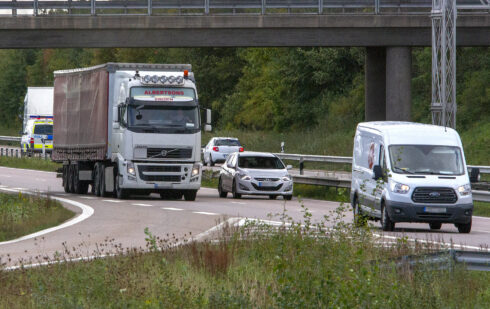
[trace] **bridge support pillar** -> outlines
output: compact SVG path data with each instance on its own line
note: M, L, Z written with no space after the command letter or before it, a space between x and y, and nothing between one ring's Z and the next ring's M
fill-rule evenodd
M386 47L386 120L405 121L410 121L411 117L411 47Z
M386 119L386 47L366 47L365 64L365 121L378 121Z

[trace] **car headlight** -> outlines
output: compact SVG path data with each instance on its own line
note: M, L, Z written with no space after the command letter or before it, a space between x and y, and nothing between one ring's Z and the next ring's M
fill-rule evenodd
M200 171L200 165L198 164L194 164L191 174L191 177L195 177L195 176L199 175Z
M136 175L135 172L135 168L133 163L132 162L128 162L127 165L127 173L134 176Z
M282 179L284 181L291 181L291 179L289 175L285 176L283 176Z
M242 180L246 180L247 181L251 180L251 177L250 176L245 174L246 175L240 175L240 179Z
M466 196L471 194L471 188L470 184L466 184L457 188L458 191L461 196Z
M390 188L392 192L401 194L405 194L409 192L410 188L408 185L403 184L395 182L391 182L390 184Z

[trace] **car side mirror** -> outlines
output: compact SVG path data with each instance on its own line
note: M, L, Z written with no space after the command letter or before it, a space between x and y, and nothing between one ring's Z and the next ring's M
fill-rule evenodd
M292 169L292 165L287 165L286 168L288 170Z
M375 165L373 168L373 170L374 174L373 179L377 180L383 178L384 176L383 170L382 169L380 165Z

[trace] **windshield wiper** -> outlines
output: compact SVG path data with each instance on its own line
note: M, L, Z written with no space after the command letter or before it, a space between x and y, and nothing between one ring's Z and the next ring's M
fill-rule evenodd
M414 172L400 168L395 166L395 167L392 168L395 170L397 170L403 173L410 174L414 174Z

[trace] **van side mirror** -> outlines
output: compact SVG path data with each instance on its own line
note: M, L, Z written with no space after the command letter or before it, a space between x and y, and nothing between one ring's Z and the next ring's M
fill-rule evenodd
M383 170L382 169L380 165L375 165L373 168L373 170L374 174L373 179L377 180L383 178L384 176Z

